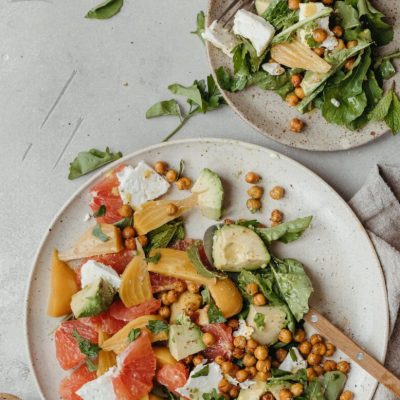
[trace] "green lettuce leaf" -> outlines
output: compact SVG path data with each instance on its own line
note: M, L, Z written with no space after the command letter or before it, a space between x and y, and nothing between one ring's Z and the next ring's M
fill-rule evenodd
M392 97L392 102L388 112L385 118L385 121L388 126L391 130L393 134L394 135L395 135L400 132L400 102L398 97L396 93L393 90Z
M387 80L394 76L396 74L396 70L393 64L392 60L398 58L400 58L400 52L398 51L393 53L392 53L385 56L381 56L377 58L374 64L374 68L380 80Z
M374 121L380 121L384 120L389 111L393 98L393 90L389 90L381 99L376 106L371 112L368 116L369 120Z
M352 6L348 4L344 1L337 1L335 4L335 11L339 18L341 22L341 26L346 30L356 27L360 26L359 16L357 10Z
M323 382L324 390L324 394L325 400L337 400L342 392L344 388L345 384L347 380L347 376L343 373L339 371L332 371L324 374Z
M274 0L268 7L262 16L274 26L277 31L287 28L298 22L298 13L294 10L289 9L287 0Z
M326 400L324 394L324 389L323 384L316 378L311 381L308 384L304 393L304 398L308 400Z

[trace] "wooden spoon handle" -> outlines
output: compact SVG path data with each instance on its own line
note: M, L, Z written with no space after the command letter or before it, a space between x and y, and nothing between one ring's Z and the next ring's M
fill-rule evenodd
M347 355L352 360L362 367L368 373L395 394L400 397L400 380L380 363L366 352L349 338L316 310L315 309L311 309L304 317L305 321L315 328L317 330L333 344Z

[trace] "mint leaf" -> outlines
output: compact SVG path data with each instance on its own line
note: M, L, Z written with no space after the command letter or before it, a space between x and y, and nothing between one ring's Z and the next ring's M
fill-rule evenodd
M97 371L98 367L91 359L86 359L86 363L87 367L90 372L94 372Z
M147 255L152 249L159 248L165 248L169 246L169 244L176 240L184 239L185 233L182 219L177 219L163 225L155 230L149 232L147 235L149 242L145 249Z
M98 354L101 349L98 345L91 342L80 335L78 331L75 328L72 333L74 338L75 338L79 348L80 352L86 356L88 358L95 358L99 355Z
M133 217L131 216L132 217L127 217L123 218L120 220L114 223L114 225L122 230L126 227L128 226L132 226L133 224Z
M191 376L191 378L197 378L203 376L208 376L209 372L209 365L206 365L205 367L200 370L196 373Z
M129 342L133 342L135 340L140 336L141 332L142 331L138 328L134 328L129 332L128 336L128 340Z
M388 126L391 130L393 134L394 135L395 135L400 132L400 102L398 97L396 93L393 90L392 97L392 102L388 112L385 118L385 121Z
M93 214L93 218L94 216L95 218L104 216L106 212L106 207L105 205L101 205L97 211Z
M208 313L209 322L212 323L222 323L226 322L226 320L219 309L214 303L210 303L209 306L207 314Z
M387 91L383 97L381 99L376 106L368 115L369 120L374 121L380 121L384 120L389 111L393 98L393 91L392 89L388 91Z
M161 320L150 320L148 324L148 325L145 326L153 333L156 334L169 330L169 326L165 321Z
M265 315L257 312L255 315L253 320L255 324L257 329L264 329L265 325Z
M182 118L180 107L177 101L173 99L169 100L167 100L159 102L150 107L146 112L146 118L148 119L163 116L173 115L179 117L180 121Z
M91 149L88 151L78 153L76 157L70 165L68 179L72 180L89 173L101 167L106 164L114 161L122 157L122 152L112 153L107 146L105 152L95 149Z
M199 11L197 14L196 19L196 30L189 33L197 35L204 45L205 42L202 36L202 35L205 31L205 15L203 11Z
M123 5L123 0L107 0L102 3L98 5L93 8L87 13L85 17L87 18L94 19L108 19L115 15L119 12Z
M92 231L92 235L94 236L103 242L108 242L106 241L110 240L110 237L103 233L102 229L100 224L96 224Z
M216 277L223 278L226 276L220 273L208 270L204 265L200 257L200 255L198 247L194 245L191 245L187 251L187 252L189 259L194 266L198 274L207 278L211 278L211 279Z
M158 263L161 257L161 253L157 252L159 253L156 253L152 256L148 257L145 259L147 263L151 263L156 264Z

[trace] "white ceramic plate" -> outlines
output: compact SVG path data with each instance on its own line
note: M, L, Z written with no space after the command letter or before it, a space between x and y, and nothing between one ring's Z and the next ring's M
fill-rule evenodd
M296 258L303 262L311 276L315 289L311 303L380 360L385 357L388 334L388 311L385 284L377 256L363 227L350 209L337 193L316 175L293 160L265 148L241 142L217 139L207 140L187 140L162 144L139 151L120 160L134 165L142 159L152 164L155 160L164 160L176 166L183 157L186 165L185 173L194 179L203 167L213 168L222 178L226 192L225 216L233 218L249 218L254 217L246 208L246 191L249 185L244 182L245 171L256 171L263 177L262 183L267 191L276 184L283 185L288 193L282 201L275 201L265 198L263 212L255 216L262 221L267 221L272 209L278 208L284 211L287 220L301 216L311 215L315 217L310 230L298 241L288 245L278 245L274 250L277 255ZM41 394L47 400L58 399L58 384L66 373L59 367L55 357L53 338L49 334L58 324L57 320L46 316L50 274L49 263L53 248L65 249L72 245L79 233L86 229L88 222L83 222L89 203L88 187L103 174L103 170L80 189L66 204L54 220L45 237L36 257L28 291L26 320L27 338L33 371ZM375 381L355 365L349 379L349 388L356 393L358 399L370 399L376 385ZM194 212L187 219L187 235L197 239L212 222ZM172 192L172 197L187 194Z
M347 149L365 144L388 132L386 125L382 123L371 123L361 130L354 132L337 125L327 123L318 109L304 115L300 114L294 107L290 107L276 94L272 91L266 91L256 87L253 87L238 93L233 93L222 91L224 98L234 111L253 127L269 138L286 145L307 150L320 151L334 151ZM207 51L209 63L215 79L214 71L221 66L231 69L232 60L207 41ZM396 0L388 0L374 2L385 15L389 16L392 24L400 19L400 3ZM232 0L208 0L207 25L219 17ZM294 134L289 129L289 121L295 117L301 118L306 124L304 132L300 134ZM396 24L395 29L395 39L391 44L385 47L383 53L388 54L398 48L400 41L400 30ZM396 82L400 84L400 77L398 73L395 78Z

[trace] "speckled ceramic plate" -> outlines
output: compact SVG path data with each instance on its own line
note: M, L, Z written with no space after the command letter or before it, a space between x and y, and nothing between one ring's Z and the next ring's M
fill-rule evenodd
M262 221L267 221L272 209L278 208L283 211L287 220L301 216L313 215L314 219L311 228L300 240L288 245L279 245L273 250L279 256L296 258L303 262L312 279L315 289L312 299L313 306L321 311L376 357L382 361L386 351L388 335L388 311L385 284L377 256L364 229L349 207L338 194L315 174L291 159L265 148L236 141L214 139L210 140L188 140L161 144L139 151L119 161L135 165L142 159L150 163L162 159L175 166L183 157L186 165L185 174L195 179L202 167L210 167L222 177L226 193L225 216L235 218L253 218L245 206L247 185L244 181L245 171L257 171L263 178L262 183L266 191L277 184L284 186L288 194L280 202L265 198L263 212L256 216ZM54 220L45 236L35 259L27 297L26 323L28 347L34 375L43 398L49 400L58 399L58 383L67 373L60 368L56 359L52 333L60 321L46 316L50 274L50 259L53 248L67 249L90 222L84 222L84 217L89 211L89 198L88 189L111 165L91 179L68 201ZM355 365L350 375L348 387L356 393L356 398L366 400L370 399L377 383ZM203 218L195 211L188 216L186 224L188 237L199 238L212 221ZM171 191L170 196L186 195L186 193Z
M386 125L382 123L371 123L359 131L351 131L339 126L327 123L318 109L304 115L300 114L294 107L290 107L276 94L272 91L266 91L254 86L242 92L234 93L222 91L224 98L234 111L253 127L269 138L286 145L298 148L315 151L330 151L343 150L362 145L374 140L388 132ZM221 66L231 69L232 60L207 41L207 53L212 72L215 78L214 71ZM380 1L373 2L390 18L392 23L400 20L400 3L396 0ZM207 25L220 16L222 12L232 0L208 0ZM299 117L308 125L301 134L294 134L289 129L289 121L295 117ZM400 30L397 23L395 27L395 40L383 49L385 54L398 49L400 42ZM400 83L400 77L398 73L394 79Z

